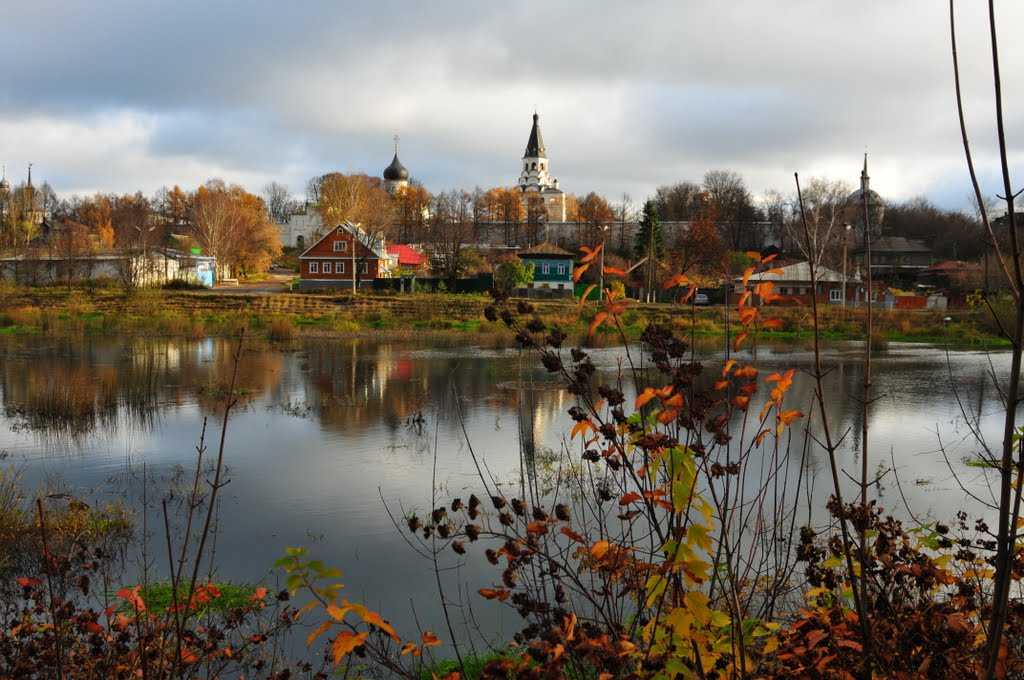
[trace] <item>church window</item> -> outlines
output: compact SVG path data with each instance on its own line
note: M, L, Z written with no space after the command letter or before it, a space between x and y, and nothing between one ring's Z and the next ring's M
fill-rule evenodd
M534 163L531 164L531 168L532 170L536 170L537 169L537 165L535 161Z
M308 269L309 273L313 274L318 273L318 262L309 262L308 265Z
M325 274L330 274L332 271L332 267L331 262L324 262L322 268L322 272Z
M298 235L296 238L296 244L297 248L303 249L304 247L305 240L303 235Z
M540 170L543 171L544 169L544 163L541 163L540 166Z

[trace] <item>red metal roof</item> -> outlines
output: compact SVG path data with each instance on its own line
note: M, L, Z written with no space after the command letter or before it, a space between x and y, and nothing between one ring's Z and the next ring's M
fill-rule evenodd
M426 256L411 246L405 245L397 244L387 246L387 250L389 254L398 256L398 266L419 267L426 263Z

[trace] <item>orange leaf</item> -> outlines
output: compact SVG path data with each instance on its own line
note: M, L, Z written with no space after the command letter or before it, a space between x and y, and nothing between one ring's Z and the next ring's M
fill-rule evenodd
M640 495L634 492L630 492L623 495L619 500L619 505L624 506L642 499Z
M572 277L574 282L578 282L582 275L589 269L590 265L588 262L588 264L584 264L575 268Z
M745 332L738 335L734 340L733 347L734 351L738 351L749 335Z
M684 400L682 394L676 394L664 401L664 405L667 407L676 408L683 406Z
M136 586L132 588L123 588L117 592L117 596L132 605L133 608L138 612L143 612L146 610L146 606L142 598L139 594L140 586Z
M752 378L756 377L758 373L758 369L751 365L748 365L738 369L734 372L734 376L740 378Z
M762 259L762 264L766 264L774 260L778 257L778 253L773 253L766 256Z
M541 535L542 534L546 534L548 530L547 524L542 521L536 521L530 522L527 526L527 532L529 533Z
M779 414L779 418L784 424L788 425L795 421L803 416L802 412L798 410L787 410L789 411L784 411Z
M318 637L328 630L333 625L332 621L328 620L323 622L307 636L307 647L312 645Z
M724 362L722 373L722 377L725 377L737 362L738 361L734 359L730 359Z
M783 326L783 320L778 318L773 318L762 321L762 327L766 329L781 329Z
M671 288L687 284L689 283L689 279L683 274L679 273L668 279L663 285L663 289L667 290Z
M199 658L196 654L186 647L183 647L181 653L181 659L184 663L189 664L193 664L197 662Z
M566 640L570 642L574 640L574 633L577 621L577 617L575 613L571 613L565 617L564 624L564 636Z
M408 642L401 648L400 656L404 656L410 653L415 657L419 657L421 654L419 647L413 642Z
M780 268L771 268L761 273L764 275L784 275L784 269Z
M648 387L641 394L636 397L635 406L636 409L640 409L649 402L656 396L655 389Z
M720 391L726 389L729 384L729 380L720 380L715 382L714 387L715 391Z
M399 639L393 627L377 613L369 610L362 616L363 621L376 627L384 632L395 641L398 643Z
M590 284L584 291L579 300L579 307L582 308L583 304L587 301L591 292L596 288L598 284Z
M424 647L429 647L438 646L442 644L441 640L434 634L430 631L425 631L422 636L422 643Z
M753 267L749 267L744 270L742 278L742 285L745 286L748 284L750 278L754 272L755 268Z
M677 418L679 414L679 410L675 409L667 409L658 414L657 420L663 424L669 424Z
M611 547L609 542L604 539L593 544L590 549L590 553L594 558L599 560L606 554L607 554Z
M739 315L739 319L742 325L748 325L758 316L758 309L751 307L747 307L740 310Z
M608 315L606 311L601 311L596 314L589 327L588 335L592 335L600 325L604 322Z
M595 431L595 428L589 419L576 422L578 423L571 429L571 439L575 438L579 434L583 434L586 430Z
M679 302L682 304L685 304L691 301L697 291L697 286L692 284L688 288L686 293L681 297Z
M733 400L734 405L742 410L746 410L749 403L749 397L745 396L736 396Z
M369 635L366 633L359 633L355 634L348 631L342 631L334 640L331 645L332 657L335 664L339 664L341 660L364 642Z
M760 262L762 258L760 252L756 251L746 251L745 255L756 262Z
M602 244L592 249L585 246L581 246L581 251L586 252L586 255L580 259L581 264L591 263L603 249L603 244Z
M746 289L741 295L738 302L738 307L743 308L750 300L752 295L752 291Z
M251 597L252 601L258 601L262 600L266 597L267 593L267 588L263 587L257 587Z
M503 602L509 598L509 591L504 589L499 589L481 588L478 592L483 597L490 600L497 599Z
M624 277L626 276L626 272L619 268L609 267L604 267L604 272L606 275Z
M568 527L564 526L560 528L560 533L566 536L571 540L579 543L583 543L584 539L581 535L575 532Z

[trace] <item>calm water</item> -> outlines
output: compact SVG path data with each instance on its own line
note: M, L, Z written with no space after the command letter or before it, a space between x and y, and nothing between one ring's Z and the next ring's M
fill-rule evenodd
M437 437L436 478L445 498L481 490L457 413L461 411L470 441L493 475L514 484L518 479L520 442L537 450L560 447L573 398L515 350L435 349L389 343L317 341L286 350L264 347L247 350L238 369L246 400L229 422L226 455L230 483L224 490L215 554L221 578L249 582L265 579L286 546L306 545L313 555L343 570L348 596L375 606L411 634L414 611L423 626L442 632L433 572L404 542L384 510L385 500L400 518L403 508L429 509ZM0 463L19 470L30 486L62 484L94 501L117 498L141 505L143 469L151 482L149 500L172 486L175 471L194 465L195 449L204 417L210 416L211 435L219 433L217 387L230 375L232 346L223 340L156 341L108 339L6 341L0 347ZM871 457L889 467L891 451L908 501L917 514L948 518L961 508L976 512L940 454L940 445L965 483L982 494L986 488L980 471L961 462L979 451L964 418L964 410L998 448L1000 404L991 377L1005 380L1009 367L1008 353L946 352L939 348L895 345L877 355L875 365L877 401L870 411ZM833 347L827 354L827 389L834 395L860 395L861 367L857 345ZM845 435L841 456L851 475L859 469L860 406L856 399L831 399L834 430ZM764 370L809 367L813 356L801 347L760 348L757 364ZM474 557L446 577L451 588L487 585L499 577L482 558ZM517 628L515 617L500 614L476 597L473 612L488 632L502 638ZM71 421L51 422L40 415L43 406L70 393L88 402ZM824 499L829 487L823 452L811 448L808 467L818 499ZM808 411L813 382L800 374L788 398L788 406ZM906 514L892 474L883 477L880 502L900 514ZM592 352L599 367L613 372L624 354L620 348ZM158 571L167 558L157 549L153 567Z

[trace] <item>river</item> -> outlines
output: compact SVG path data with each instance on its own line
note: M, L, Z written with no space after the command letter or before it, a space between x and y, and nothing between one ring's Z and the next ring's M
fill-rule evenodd
M432 478L447 498L481 490L466 438L494 477L514 484L519 477L520 444L539 453L560 447L571 423L566 413L574 399L529 356L517 352L366 341L315 340L285 348L263 345L248 346L237 369L244 398L229 421L225 454L230 482L222 492L215 556L219 577L239 582L276 581L272 565L287 546L306 545L311 555L343 570L347 596L380 610L411 635L414 622L442 631L432 567L410 549L385 510L385 501L399 520L405 509L430 510ZM192 466L204 417L210 417L210 440L219 434L219 387L231 373L233 345L224 339L183 340L6 338L0 346L0 463L21 473L27 489L62 487L94 503L121 499L140 509L145 485L150 527L158 526L157 498L181 484L175 477ZM905 518L904 497L916 515L950 519L959 509L979 512L953 475L975 493L987 493L983 470L963 463L980 451L968 423L973 421L998 449L1001 405L991 379L1006 380L1010 356L1004 352L945 351L938 347L892 344L874 357L875 393L869 416L871 471L881 473L880 504ZM844 436L839 458L851 475L859 471L861 347L854 343L831 346L824 355L832 430ZM763 371L810 367L814 355L801 345L760 346L755 362ZM471 555L456 571L446 572L446 587L478 588L500 577L479 555ZM488 635L507 640L519 621L476 599L474 615ZM830 489L822 450L811 446L806 457L813 490L823 499ZM787 407L809 411L813 381L801 371L787 399ZM593 350L594 361L610 380L624 355L622 348ZM158 573L167 557L151 546L151 566ZM720 360L707 358L708 374L720 369ZM163 533L153 533L152 546L162 545ZM890 460L895 461L902 492L897 487ZM55 403L65 417L52 418ZM710 358L714 347L699 348Z

